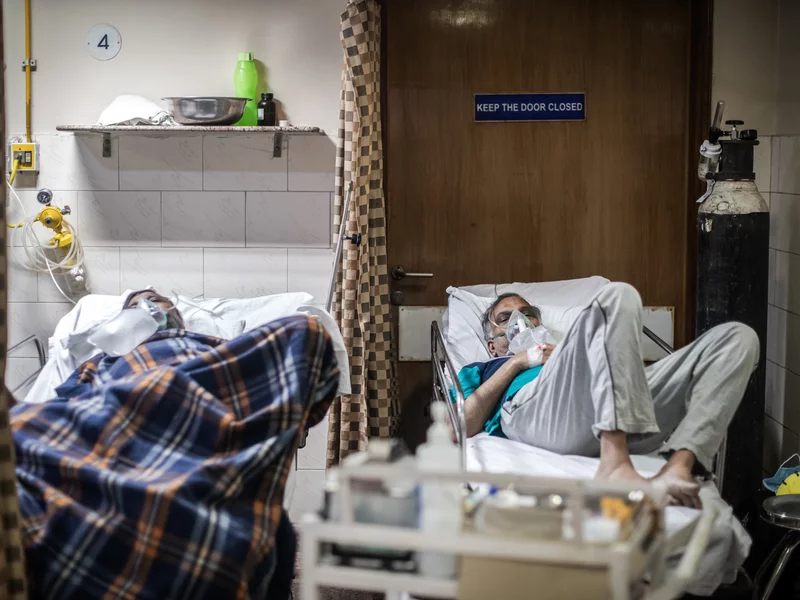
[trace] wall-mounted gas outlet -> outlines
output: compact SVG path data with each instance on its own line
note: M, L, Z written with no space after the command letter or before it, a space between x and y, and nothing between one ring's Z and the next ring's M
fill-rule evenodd
M17 169L18 172L28 172L39 173L39 144L35 142L26 143L16 142L9 142L7 153L7 171L10 175L13 169L14 162L18 159L19 163Z

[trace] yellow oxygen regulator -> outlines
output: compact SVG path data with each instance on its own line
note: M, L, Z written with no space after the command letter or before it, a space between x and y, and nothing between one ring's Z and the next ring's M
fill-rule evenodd
M66 206L62 209L48 204L40 212L34 221L40 223L45 227L54 231L54 234L48 245L55 248L67 248L73 243L73 237L70 231L65 231L63 224L63 216L71 214L70 206Z
M40 189L37 195L37 201L44 206L39 212L31 215L25 220L16 224L9 224L8 227L22 231L22 251L26 260L19 261L22 268L49 274L57 288L67 299L72 300L64 291L56 278L66 285L69 295L80 295L86 292L86 274L83 265L83 251L82 246L72 226L64 217L71 214L70 206L60 208L52 204L53 194L49 189ZM36 222L53 232L52 238L44 246L39 240L32 227Z
M71 214L71 208L67 205L62 209L51 204L53 196L52 192L45 188L39 191L37 195L37 201L45 206L32 221L38 222L45 227L54 231L54 236L49 242L49 246L53 248L62 248L68 251L69 247L73 241L73 237L71 231L65 228L65 223L63 217ZM9 224L9 228L21 228L25 225L24 221L16 224Z

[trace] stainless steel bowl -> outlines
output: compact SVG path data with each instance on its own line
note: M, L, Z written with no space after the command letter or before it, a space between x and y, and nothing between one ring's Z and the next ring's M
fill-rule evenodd
M248 98L226 97L166 97L162 99L166 101L175 121L182 125L219 126L232 125L241 120Z

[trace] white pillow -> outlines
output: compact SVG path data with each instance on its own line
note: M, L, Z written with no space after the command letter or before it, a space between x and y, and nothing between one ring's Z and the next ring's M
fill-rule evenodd
M60 320L50 340L51 350L55 342L63 342L63 346L71 350L73 355L82 362L98 352L95 347L85 348L85 350L92 353L88 356L83 355L85 341L95 328L115 315L122 309L124 301L135 290L127 290L119 296L91 294L80 299L72 310ZM216 315L198 308L206 308L203 304L212 304L219 301L202 301L194 302L179 296L177 306L183 317L188 330L225 339L232 339L244 332L244 320L227 319L221 314Z
M273 320L296 313L298 307L314 304L313 296L306 293L298 293L285 293L253 298L223 298L195 300L179 297L178 307L185 319L201 319L202 314L213 313L215 319L221 319L227 322L243 322L247 331Z
M538 304L532 303L540 309L542 316L542 322L557 342L560 342L564 337L572 324L588 304L591 299L590 297L587 301L579 306L557 306Z
M525 283L518 282L505 284L486 284L471 286L466 286L458 288L474 295L492 299L503 293L516 293L535 305L542 304L556 306L581 306L597 294L602 287L609 283L608 279L598 276L593 276L585 278L547 282Z
M183 316L188 330L213 335L227 339L233 339L243 332L248 331L277 319L295 314L304 314L318 317L331 338L340 372L338 394L351 394L349 362L348 354L343 338L335 321L323 308L316 303L313 296L304 292L295 292L253 298L237 299L233 298L193 300L178 296L178 308ZM213 333L210 328L216 328L220 333Z
M480 322L481 315L486 311L492 302L491 298L477 296L462 289L452 287L447 289L449 296L448 306L443 323L445 324L444 337L448 353L457 371L469 364L476 362L485 362L491 358L486 343Z
M490 284L446 289L449 295L448 308L443 319L445 326L444 336L449 356L457 370L468 364L485 361L491 359L479 319L498 295L505 293L517 293L542 311L542 322L559 341L583 308L609 281L603 277L595 276L582 279L551 282L502 284L496 285Z
M86 341L99 325L103 323L121 311L129 291L120 296L91 294L80 299L72 310L59 321L52 336L48 339L49 347L49 356L60 349L67 349L79 364L87 360L97 353L97 349Z

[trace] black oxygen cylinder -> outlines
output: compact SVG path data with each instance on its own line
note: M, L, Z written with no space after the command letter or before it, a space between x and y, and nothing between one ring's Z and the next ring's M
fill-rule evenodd
M718 458L722 463L722 469L717 469L722 496L732 506L737 517L742 519L755 508L754 504L762 479L762 449L763 443L768 295L769 209L756 187L753 169L753 150L757 142L757 132L750 130L737 132L735 126L742 122L728 121L734 125L731 140L720 140L722 154L719 172L713 174L714 188L698 209L698 247L696 332L698 336L716 325L736 321L749 325L757 332L760 342L760 358L741 403L729 427L726 440Z

